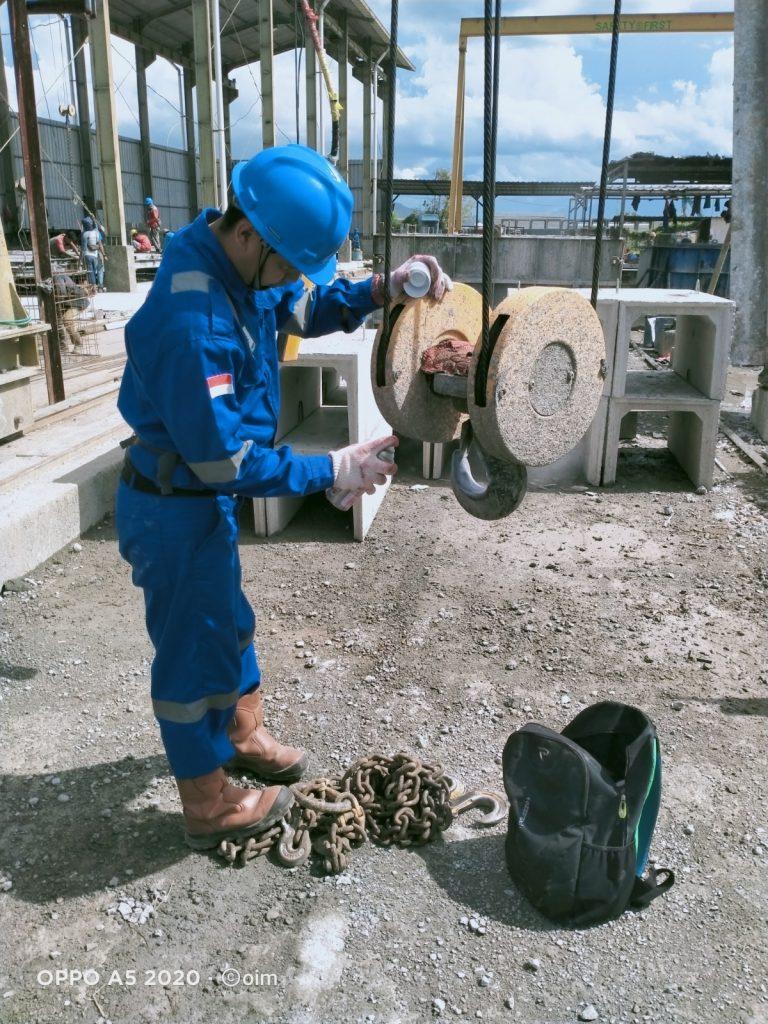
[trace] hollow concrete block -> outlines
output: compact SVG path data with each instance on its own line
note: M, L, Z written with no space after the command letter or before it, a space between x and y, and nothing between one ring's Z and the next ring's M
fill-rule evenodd
M628 374L627 393L622 396L611 396L608 406L602 479L603 484L612 484L616 480L620 438L622 431L622 422L628 414L645 411L667 414L669 418L667 437L668 448L696 487L712 485L719 419L720 401L703 396L675 374L652 371Z

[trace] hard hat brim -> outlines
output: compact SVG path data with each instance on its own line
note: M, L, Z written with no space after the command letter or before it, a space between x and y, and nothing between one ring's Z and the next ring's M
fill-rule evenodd
M319 270L312 272L308 272L304 275L315 284L321 285L330 283L334 278L336 271L336 257L334 254Z

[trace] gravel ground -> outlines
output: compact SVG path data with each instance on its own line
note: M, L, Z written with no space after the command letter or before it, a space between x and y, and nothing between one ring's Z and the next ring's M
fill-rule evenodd
M507 735L530 719L560 728L584 705L611 697L644 707L659 728L665 763L665 793L652 856L678 873L676 887L644 913L585 931L560 930L537 914L513 888L503 864L504 827L479 830L467 815L432 846L416 850L361 848L343 876L325 879L305 868L287 871L262 858L238 869L184 848L179 810L148 701L149 648L139 598L117 553L111 519L37 570L0 604L1 786L5 825L0 842L0 1019L4 1024L198 1022L300 1024L407 1024L440 1018L560 1024L576 1021L753 1024L768 1022L766 935L768 875L768 818L765 811L767 683L768 485L724 443L718 456L729 473L709 494L696 496L651 435L648 449L623 454L617 488L531 493L514 517L493 525L462 514L443 481L414 492L407 461L364 546L352 543L346 518L314 498L276 543L243 538L244 584L259 614L258 636L270 724L280 736L311 750L311 774L335 774L363 753L405 750L441 763L468 784L501 789L500 754Z

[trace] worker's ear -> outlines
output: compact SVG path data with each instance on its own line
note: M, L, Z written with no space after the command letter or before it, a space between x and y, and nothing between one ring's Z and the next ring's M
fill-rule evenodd
M235 226L235 234L239 245L245 250L253 247L258 239L257 233L253 227L247 219L244 217L239 220Z

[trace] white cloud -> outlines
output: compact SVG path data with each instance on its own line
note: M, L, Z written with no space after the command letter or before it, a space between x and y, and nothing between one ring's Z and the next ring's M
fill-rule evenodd
M605 111L603 90L588 76L581 54L588 51L589 36L504 39L502 49L497 169L500 179L592 179L598 171ZM482 0L441 0L440 18L435 18L436 0L410 0L400 5L401 46L417 66L416 73L401 72L398 79L396 164L399 175L431 177L437 169L449 167L452 149L457 59L458 18L482 15ZM671 88L663 74L656 74L650 57L647 81L635 97L621 99L615 110L612 153L616 157L639 150L676 154L731 151L733 46L723 44L723 37L699 36L700 74L687 62L685 76ZM58 103L68 101L70 87L62 70L63 39L59 25L42 16L31 19L41 70L36 74L40 114L58 117ZM160 57L148 69L151 138L157 144L183 146L177 71ZM231 108L234 156L244 158L261 147L261 109L258 64L234 72L240 95ZM482 176L483 43L476 39L468 48L465 159L465 177ZM138 138L133 45L113 38L113 58L119 131ZM285 53L275 60L275 107L279 141L295 139L295 75L293 53ZM625 0L625 13L676 10L719 10L729 7L727 0ZM535 3L505 3L504 14L584 13L594 9L594 0L539 0ZM362 85L350 75L349 117L351 157L362 154ZM370 0L384 26L389 27L389 0ZM299 79L300 135L304 139L304 68ZM14 77L8 68L10 102L15 105ZM2 27L7 33L7 13L2 11ZM50 90L47 107L42 95L43 87ZM323 91L328 138L330 121ZM718 45L716 50L703 49L701 44ZM379 104L379 137L383 128Z
M734 56L733 45L716 51L711 55L707 68L707 80L702 86L690 81L674 82L675 96L649 102L641 99L636 101L632 109L617 110L614 119L615 149L628 153L640 150L650 150L665 155L714 153L730 154L732 150L732 117L733 95L732 89Z

